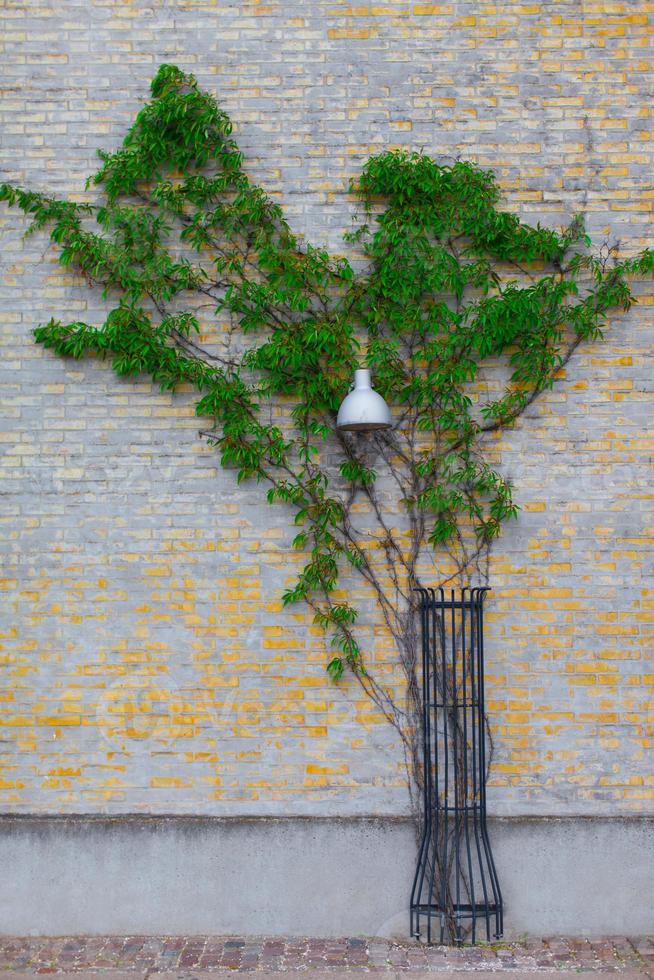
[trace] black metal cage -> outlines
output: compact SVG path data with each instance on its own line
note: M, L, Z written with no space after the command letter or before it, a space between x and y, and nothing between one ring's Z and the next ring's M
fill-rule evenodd
M503 930L502 898L488 834L486 816L487 739L484 697L483 605L487 588L464 588L460 590L418 589L422 640L423 756L423 832L411 897L411 935L431 941L477 942L480 924L487 940L501 937Z

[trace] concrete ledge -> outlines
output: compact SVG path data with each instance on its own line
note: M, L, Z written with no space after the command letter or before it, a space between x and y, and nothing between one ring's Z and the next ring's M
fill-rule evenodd
M5 870L0 897L0 933L7 935L129 934L375 936L407 938L409 895L417 850L412 822L402 818L213 818L138 816L95 817L0 816L0 864ZM564 935L650 934L654 929L654 818L512 818L490 820L490 833L506 906L506 936L559 934Z

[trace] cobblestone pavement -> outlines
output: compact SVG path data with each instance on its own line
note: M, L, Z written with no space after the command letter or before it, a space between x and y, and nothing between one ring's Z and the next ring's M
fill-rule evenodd
M220 938L206 937L132 937L0 938L0 970L26 974L59 974L118 971L122 974L175 974L183 980L190 980L199 973L227 971L270 973L357 973L372 971L384 976L431 974L455 971L510 971L515 975L560 971L591 971L646 976L654 979L654 939L618 937L595 939L549 938L457 948L406 944L377 939Z

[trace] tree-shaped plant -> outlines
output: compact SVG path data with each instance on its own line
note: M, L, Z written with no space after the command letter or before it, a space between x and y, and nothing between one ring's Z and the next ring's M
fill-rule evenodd
M419 658L412 587L485 575L489 545L516 511L509 483L488 460L488 435L510 426L551 385L580 343L600 339L608 312L635 302L627 279L654 269L654 250L625 259L589 253L581 217L561 232L527 224L498 207L500 196L494 175L465 160L442 166L424 153L384 152L369 159L353 188L363 210L355 231L346 235L353 263L297 239L276 203L248 177L227 116L191 75L163 64L151 84L152 95L115 153L100 152L102 167L89 182L104 191L102 203L76 203L4 184L0 197L32 217L31 232L49 225L63 265L75 267L114 304L103 325L51 320L35 330L36 340L61 356L80 358L90 353L109 358L119 376L148 375L166 391L188 383L198 390L197 414L207 421L202 430L240 481L258 481L271 504L282 502L300 527L293 544L306 561L283 603L308 603L333 648L326 667L336 682L347 668L402 738L413 787L421 783ZM339 587L339 576L347 565L361 576L394 643L403 680L401 697L374 671L356 639L357 610ZM392 408L392 429L363 435L337 430L335 417L358 362L370 368L376 388ZM479 385L480 365L486 361L505 371L505 385Z

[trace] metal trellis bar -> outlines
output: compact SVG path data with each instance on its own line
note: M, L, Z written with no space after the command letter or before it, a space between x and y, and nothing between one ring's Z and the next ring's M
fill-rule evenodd
M410 916L411 935L421 939L425 925L427 942L432 942L437 931L440 941L478 941L478 924L484 924L486 941L501 938L503 931L502 895L488 835L486 815L486 729L484 691L483 604L488 587L449 590L449 598L443 589L418 589L422 644L423 832L411 897Z

